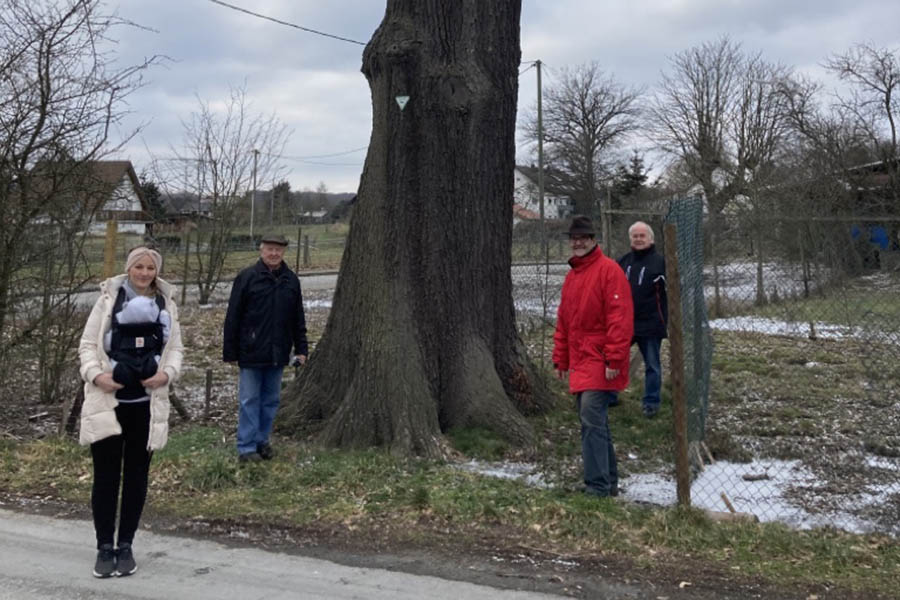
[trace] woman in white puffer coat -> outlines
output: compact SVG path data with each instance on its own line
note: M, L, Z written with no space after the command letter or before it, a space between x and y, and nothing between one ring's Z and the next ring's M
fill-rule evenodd
M183 352L177 308L172 298L174 287L158 277L163 258L156 250L141 246L128 253L125 274L109 278L100 285L101 293L87 321L79 346L80 372L85 384L80 429L80 442L91 447L94 477L91 500L98 552L93 574L99 578L130 575L137 570L132 551L132 544L146 497L151 453L165 445L168 433L169 387L180 375ZM121 495L117 540L115 536L120 489ZM134 314L142 315L146 321L135 323ZM142 365L136 370L123 368L132 364Z

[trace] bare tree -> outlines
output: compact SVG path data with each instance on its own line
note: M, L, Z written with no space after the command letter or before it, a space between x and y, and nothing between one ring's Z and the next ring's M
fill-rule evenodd
M388 0L385 17L364 51L363 69L371 88L374 112L371 140L328 323L306 369L287 395L279 426L291 432L315 432L322 443L341 446L383 446L398 454L436 455L441 452L441 433L455 427L484 427L517 444L530 444L533 434L523 415L544 409L551 400L529 360L516 330L511 277L512 207L519 34L520 0Z
M188 190L196 199L199 213L208 214L208 218L200 218L194 246L197 285L201 304L206 304L220 281L232 234L246 216L246 198L252 193L255 173L256 181L274 181L283 176L285 171L279 160L289 136L288 128L273 114L253 113L244 88L232 88L222 110L215 110L210 103L198 98L199 110L182 122L184 133L182 149L172 148L174 159L154 159L154 168L160 175L158 179L165 182L165 191L168 195ZM264 213L256 215L257 224L266 221Z
M683 170L702 191L709 210L711 260L713 267L714 311L721 314L718 241L723 229L722 214L727 205L738 197L750 195L749 182L759 185L770 168L785 127L784 108L778 92L787 71L782 67L765 62L757 55L748 57L736 43L726 37L711 43L706 43L675 55L671 61L671 71L664 74L650 111L650 130L658 146L681 164Z
M51 379L56 365L65 360L73 342L71 292L93 275L86 269L81 251L90 218L103 198L90 164L121 147L136 132L129 132L119 141L111 141L111 132L124 115L123 101L140 87L142 71L158 60L154 57L134 66L116 66L110 36L115 27L132 24L117 17L102 14L100 0L8 0L0 6L0 337L0 365L7 365L6 354L19 344L40 339L39 361L42 381ZM42 392L50 393L43 382Z
M843 112L850 115L856 130L865 138L872 160L882 162L889 180L887 200L896 206L900 198L900 154L898 150L898 129L900 122L900 57L892 51L860 43L842 54L834 56L826 62L826 67L852 86L847 98L839 96L838 105Z
M543 93L543 127L545 157L549 168L555 171L559 187L573 199L576 213L592 215L605 195L602 191L603 184L611 178L617 157L615 151L639 126L641 89L625 86L603 72L598 63L593 62L570 69L561 68L558 81ZM525 117L523 128L530 139L537 141L538 129L536 109L532 109Z
M775 207L773 201L784 173L780 163L783 152L783 143L789 127L787 103L781 91L784 82L790 74L786 68L768 63L755 56L745 60L739 76L738 91L738 100L731 130L736 151L736 164L740 172L736 174L736 180L743 183L742 195L746 198L751 212L749 221L752 225L753 246L757 261L757 273L756 298L757 304L765 304L767 300L763 275L766 249L765 236L771 228L768 219Z

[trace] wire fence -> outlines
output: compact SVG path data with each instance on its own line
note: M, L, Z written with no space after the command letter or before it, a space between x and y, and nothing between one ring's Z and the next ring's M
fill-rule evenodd
M715 261L705 259L702 277L716 347L706 432L697 437L710 451L696 454L692 492L695 505L731 506L765 520L779 520L801 527L832 525L853 531L900 533L900 254L900 219L859 216L843 217L724 219Z
M834 526L851 531L900 534L900 218L851 215L799 218L779 215L790 211L774 211L764 216L726 215L716 221L717 235L713 236L711 220L698 197L673 201L666 216L648 211L620 211L603 216L609 236L602 248L613 259L627 251L627 226L639 219L654 225L658 249L663 247L665 223L677 225L682 315L692 505L707 509L751 514L763 521L778 521L800 528ZM513 267L515 301L522 331L552 326L567 265L561 261ZM666 468L632 473L622 482L633 499L667 503L676 502L675 458ZM668 344L664 344L664 403L672 399ZM632 365L632 387L640 391L643 381L639 364ZM651 481L668 487L668 492L641 495ZM534 356L546 357L549 347L533 348Z

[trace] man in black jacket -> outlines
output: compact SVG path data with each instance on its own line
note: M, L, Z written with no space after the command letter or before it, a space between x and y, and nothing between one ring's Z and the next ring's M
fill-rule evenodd
M662 339L667 336L667 320L668 316L664 257L658 254L655 249L653 232L650 226L638 220L629 229L629 237L632 250L618 260L631 286L634 309L634 337L633 342L637 344L645 364L644 396L642 402L644 415L648 418L653 418L658 413L660 404L661 373L660 350Z
M269 439L274 419L280 400L281 379L284 367L289 364L292 346L295 353L295 364L305 364L308 352L305 318L299 279L283 260L288 241L281 235L268 235L261 238L260 259L253 265L241 271L235 279L232 287L224 325L223 358L225 362L237 362L240 369L239 382L240 409L237 433L237 448L240 462L255 462L272 458L274 454Z

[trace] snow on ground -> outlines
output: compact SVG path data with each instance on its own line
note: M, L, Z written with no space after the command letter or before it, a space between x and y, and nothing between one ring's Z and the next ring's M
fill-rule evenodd
M716 330L745 332L794 337L811 337L811 331L809 322L785 321L753 316L742 316L710 320L710 327ZM822 322L814 322L813 327L815 336L819 338L837 339L854 338L873 342L898 343L897 331L879 330Z
M750 261L736 261L719 266L719 295L736 300L754 301L756 297L757 287L757 263ZM764 262L762 266L762 278L764 293L769 296L777 289L778 295L782 297L802 294L806 288L804 284L802 268L800 264ZM713 270L710 265L704 268L704 292L708 299L714 297ZM810 292L818 287L819 282L812 280L808 282Z
M519 480L529 486L545 488L550 487L545 481L543 475L539 472L534 464L511 462L482 462L474 459L454 466L459 469L465 471L489 476L501 479L508 479Z
M691 486L691 501L693 506L716 511L729 511L721 495L725 493L736 510L754 515L764 522L781 522L793 528L802 529L831 526L853 533L868 533L883 530L878 524L842 511L834 510L818 513L811 513L791 500L787 495L793 487L802 486L809 489L824 488L826 483L820 481L798 461L765 460L742 464L721 461L706 466ZM627 499L665 506L676 504L677 499L674 478L654 473L634 475L622 481ZM881 505L896 493L896 486L871 486L865 493L860 493L852 505L858 510ZM745 481L743 475L754 476L764 474L768 477L757 481Z
M764 522L780 522L797 529L831 526L853 533L883 532L884 528L873 522L839 510L811 513L789 498L791 490L799 486L809 489L826 488L825 483L819 480L798 461L764 460L741 464L722 461L707 466L694 481L691 488L691 502L694 507L723 512L729 511L720 494L724 493L737 511L754 515ZM657 473L638 473L620 480L623 499L660 506L673 506L677 503L676 484L673 476ZM526 463L483 462L472 460L455 466L461 470L498 478L519 480L530 486L545 488L550 487L535 465ZM851 504L857 510L880 506L897 493L896 485L875 485L858 494ZM900 461L871 456L868 461L871 465L900 471ZM744 475L752 477L765 477L754 481L745 480ZM900 528L888 533L900 534Z
M718 330L760 333L770 335L779 335L799 337L807 337L811 334L809 322L785 321L753 316L743 316L717 319L710 321L710 327ZM815 335L822 338L830 338L863 337L864 332L860 328L844 326L821 322L814 323Z

